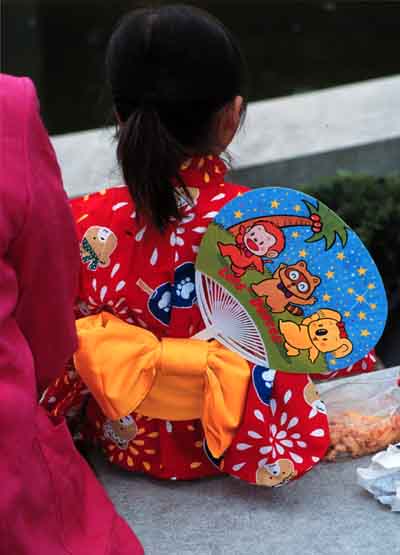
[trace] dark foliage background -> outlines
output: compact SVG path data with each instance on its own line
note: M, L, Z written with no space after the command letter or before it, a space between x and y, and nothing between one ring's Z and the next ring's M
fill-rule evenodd
M305 1L273 0L183 0L183 3L192 4L208 10L222 21L233 32L240 42L249 66L251 101L293 94L400 73L399 46L400 2L311 0ZM1 71L31 76L37 85L46 124L52 134L104 126L110 106L109 98L104 93L104 55L107 41L116 23L124 13L139 5L174 3L173 0L1 0Z
M379 353L385 361L385 349L388 343L393 343L393 337L398 335L399 323L398 317L400 306L400 175L380 177L342 172L334 177L311 185L300 187L304 191L315 197L333 210L357 233L369 250L381 273L389 300L390 313L386 330L378 348ZM394 350L392 345L389 350Z

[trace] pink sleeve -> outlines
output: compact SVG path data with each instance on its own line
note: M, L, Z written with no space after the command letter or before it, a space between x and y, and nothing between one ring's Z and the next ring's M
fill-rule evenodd
M1 192L6 196L9 210L6 216L15 224L12 231L16 235L10 237L8 257L17 277L18 297L14 313L17 324L32 352L39 393L62 371L64 365L76 347L76 340L73 313L73 304L77 288L78 266L78 248L72 215L62 184L60 171L46 131L40 118L34 85L27 79L2 78L1 85L10 91L4 103L6 110L4 115L2 132L7 146L4 165L1 172L5 177L5 190Z

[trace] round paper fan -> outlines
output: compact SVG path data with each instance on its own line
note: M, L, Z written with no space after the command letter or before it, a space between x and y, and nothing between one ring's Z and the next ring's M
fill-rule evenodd
M195 278L196 289L198 297L198 302L202 317L207 328L195 335L196 339L208 339L213 338L217 339L227 347L237 352L245 358L255 364L268 365L268 357L262 337L253 320L245 309L229 291L212 278L197 270Z
M314 198L295 190L280 188L263 188L251 191L234 199L221 210L209 227L203 238L196 263L196 290L200 309L206 328L197 337L207 338L214 337L252 362L286 372L313 373L331 372L349 366L362 358L376 345L383 331L387 315L387 300L381 277L368 251L354 232L332 211Z

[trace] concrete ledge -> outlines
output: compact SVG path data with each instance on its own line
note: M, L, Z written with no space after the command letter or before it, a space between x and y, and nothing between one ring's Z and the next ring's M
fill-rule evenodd
M237 156L239 168L252 166L300 157L373 143L400 137L400 118L395 116L400 113L400 76L379 79L303 94L250 104L245 129L237 138L232 149Z
M334 175L339 168L358 172L366 172L375 175L392 173L400 170L399 156L400 142L400 77L396 76L333 88L322 91L255 103L249 106L245 128L232 145L232 152L237 162L233 177L239 181L255 186L270 184L292 186Z
M249 104L246 123L230 149L233 156L234 169L231 173L233 179L252 186L275 184L294 186L302 182L310 182L335 174L338 169L366 172L377 175L391 173L400 170L399 156L400 148L400 77L396 76L328 89L321 91ZM53 137L53 142L62 168L66 190L72 197L96 190L121 182L115 159L115 145L112 140L113 130L104 129Z
M400 172L400 137L378 142L296 157L289 159L273 161L263 164L246 167L236 166L230 173L230 178L234 181L252 187L258 187L276 185L295 188L305 184L317 184L318 180L333 176L340 170L364 173L379 176Z
M121 183L121 177L115 157L115 143L113 139L113 129L105 128L56 136L51 138L63 174L64 186L69 196L73 197L92 192Z

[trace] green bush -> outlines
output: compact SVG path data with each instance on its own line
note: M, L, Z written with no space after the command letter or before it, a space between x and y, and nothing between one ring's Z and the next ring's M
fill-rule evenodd
M303 186L299 188L321 201L334 211L357 233L369 250L381 273L389 299L390 307L392 311L398 307L400 296L400 175L384 177L374 177L369 175L353 174L342 172L332 178L316 183L311 186Z

